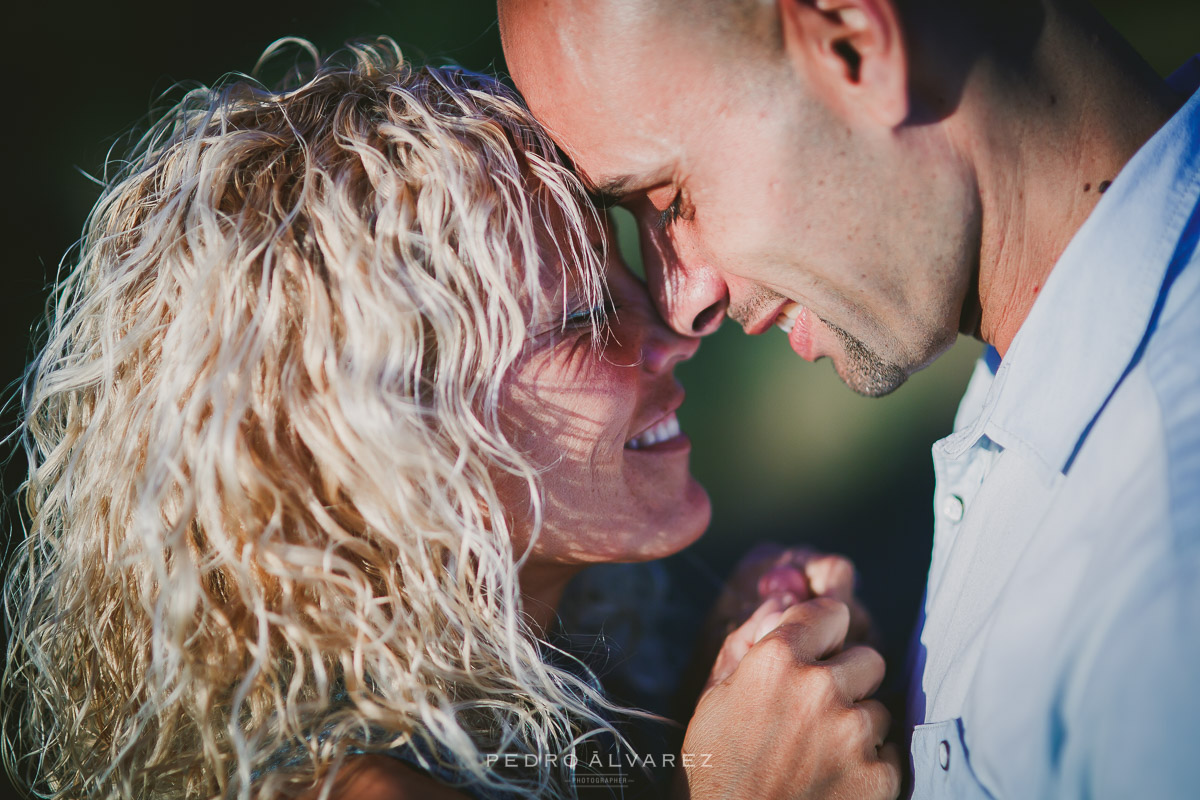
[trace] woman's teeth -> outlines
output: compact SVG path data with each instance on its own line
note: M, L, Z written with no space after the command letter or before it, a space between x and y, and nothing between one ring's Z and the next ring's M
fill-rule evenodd
M638 436L629 441L626 446L631 449L639 449L649 447L653 445L680 436L681 430L676 414L672 412L669 416Z
M781 311L776 320L776 325L787 334L790 334L803 307L797 303L788 303Z

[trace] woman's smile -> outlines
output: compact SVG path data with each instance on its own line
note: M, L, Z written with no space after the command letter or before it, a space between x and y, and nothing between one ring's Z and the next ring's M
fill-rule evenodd
M690 448L690 440L682 433L676 413L674 410L628 441L625 446L629 450L656 452L675 451Z

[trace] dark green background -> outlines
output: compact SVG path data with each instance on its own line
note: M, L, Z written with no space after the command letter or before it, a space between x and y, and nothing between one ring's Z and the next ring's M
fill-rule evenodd
M264 46L282 35L300 35L329 50L348 37L387 34L398 40L410 57L447 58L477 70L504 70L492 0L298 2L270 3L250 0L193 4L138 1L111 4L34 2L23 9L27 20L6 19L3 80L4 267L0 298L0 380L6 385L17 380L30 353L29 332L42 312L46 286L99 191L82 173L98 174L108 148L135 122L142 120L158 96L178 80L213 81L229 70L249 71ZM699 615L719 580L740 554L762 538L808 543L849 554L859 564L862 591L882 627L892 671L899 672L905 639L920 597L930 547L932 474L928 445L947 432L978 343L964 342L888 399L863 400L842 387L827 364L807 365L791 354L781 333L751 339L728 325L679 371L690 395L679 417L695 444L694 470L712 494L716 516L709 534L688 553L670 562L679 590ZM1200 5L1193 0L1106 1L1096 4L1159 71L1167 72L1200 49ZM19 455L5 469L3 488L10 498L22 474ZM5 435L12 430L14 415L10 405L3 419ZM9 502L5 528L15 527L15 511Z

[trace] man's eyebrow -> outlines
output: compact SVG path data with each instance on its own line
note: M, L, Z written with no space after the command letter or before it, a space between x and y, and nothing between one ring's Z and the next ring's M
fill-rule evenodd
M634 190L637 184L636 179L632 176L622 176L610 179L590 187L591 193L600 207L609 208L617 205Z

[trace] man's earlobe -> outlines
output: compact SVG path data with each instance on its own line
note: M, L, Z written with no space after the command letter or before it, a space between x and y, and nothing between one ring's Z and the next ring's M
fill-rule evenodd
M785 46L791 58L802 61L809 78L827 99L849 113L864 113L876 122L892 127L899 126L908 115L907 56L902 28L893 0L778 0Z

